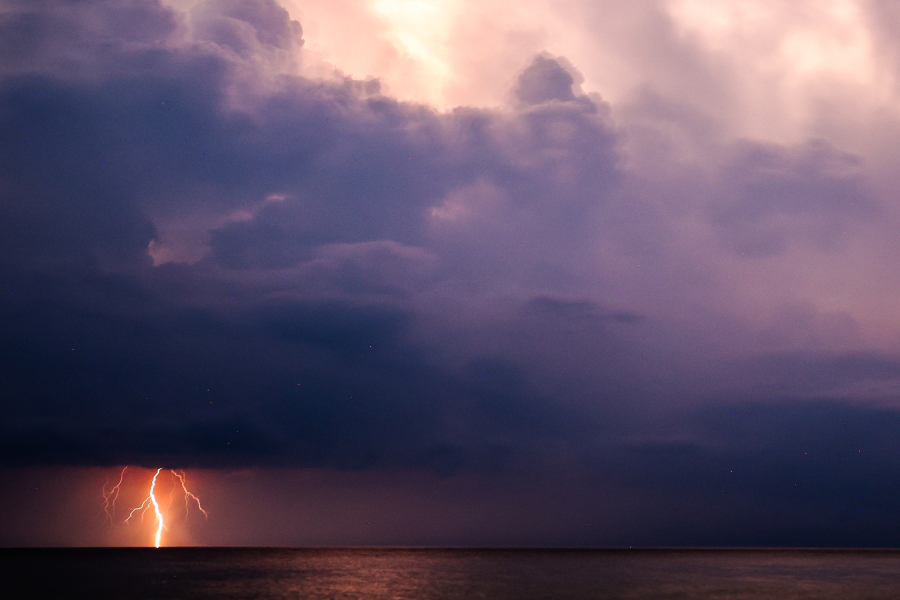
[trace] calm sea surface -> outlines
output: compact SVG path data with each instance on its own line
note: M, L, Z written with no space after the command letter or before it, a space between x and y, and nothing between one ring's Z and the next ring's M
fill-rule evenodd
M4 590L16 589L15 598L161 598L466 599L517 600L562 598L581 599L896 599L900 598L900 551L700 550L527 550L405 549L286 549L166 548L162 549L92 549L0 550L0 575Z

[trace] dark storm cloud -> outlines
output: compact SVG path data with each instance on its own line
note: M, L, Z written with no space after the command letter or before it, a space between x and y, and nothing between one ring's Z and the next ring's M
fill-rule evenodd
M252 55L259 43L278 48L286 49L295 44L302 45L302 28L298 22L290 20L288 12L273 0L218 0L198 3L190 12L190 21L193 26L196 39L210 41L220 46L228 48L240 55Z
M727 199L717 198L713 208L714 220L724 231L723 239L734 251L755 255L770 255L784 252L790 243L799 240L827 249L839 246L846 233L847 226L877 211L875 202L868 194L858 158L850 154L839 152L824 140L815 140L794 149L746 141L737 144L722 171L719 194Z
M596 303L586 300L568 300L543 296L532 299L531 306L538 312L559 317L563 319L584 320L611 320L626 323L638 323L641 319L640 315L626 312L603 312Z
M523 103L532 105L544 103L550 101L572 101L576 99L572 88L575 83L574 76L552 57L536 56L531 64L519 77L515 91L516 98Z
M0 11L0 231L2 406L0 459L7 464L282 465L354 469L412 467L448 474L539 471L569 464L646 495L703 496L720 511L719 493L777 503L787 493L786 515L817 495L825 513L856 497L870 509L884 499L885 485L860 483L880 465L896 469L888 454L896 413L871 403L889 396L900 369L885 351L759 351L757 324L722 316L723 292L709 265L723 256L776 257L801 245L829 253L842 246L848 229L879 213L859 160L822 140L794 146L710 141L713 124L657 98L651 107L634 104L620 126L601 98L581 93L579 73L563 59L542 53L524 69L514 87L515 105L499 109L460 108L446 113L382 96L377 81L299 77L292 68L304 60L302 30L273 0L209 0L180 15L154 2L4 2ZM695 247L685 215L709 229L710 246ZM678 145L693 134L693 153L710 153L702 167L691 166ZM867 431L879 453L844 457ZM787 346L805 332L795 322L772 335ZM822 451L807 461L796 454L806 446ZM719 543L713 535L677 538L672 539ZM827 343L841 337L820 327ZM735 464L741 479L724 474Z
M607 485L643 490L636 495L653 508L641 512L649 521L635 526L640 544L728 545L740 538L742 544L757 546L893 546L897 530L893 523L895 489L900 468L896 461L898 416L895 410L814 399L784 403L717 403L689 413L660 419L654 432L630 440L602 467Z
M23 341L4 352L8 401L3 458L12 463L50 462L100 464L164 462L192 466L260 464L355 467L417 465L446 470L497 468L536 451L534 438L574 433L559 425L566 413L548 412L513 364L501 359L475 359L453 375L401 340L408 316L396 308L335 303L284 302L256 307L224 319L201 310L171 310L146 302L137 316L37 304L4 314L4 339Z
M100 0L89 3L72 2L65 0L11 0L4 2L0 19L0 52L4 60L0 69L5 73L28 72L52 72L59 76L76 76L87 77L97 65L106 70L117 70L124 67L121 50L128 48L152 47L174 32L177 26L176 16L156 2L141 0Z
M873 399L883 399L892 397L900 380L900 362L894 357L873 352L858 352L835 354L796 352L797 353L767 354L755 357L750 363L749 371L753 380L761 387L766 386L773 390L777 389L778 395L793 395L810 397L825 396L850 399L860 394Z

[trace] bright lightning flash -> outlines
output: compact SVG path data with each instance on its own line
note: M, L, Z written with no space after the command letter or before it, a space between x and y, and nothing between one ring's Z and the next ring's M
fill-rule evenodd
M208 513L203 508L198 497L189 491L186 486L186 476L183 470L180 473L173 470L171 472L173 476L178 479L184 496L185 506L185 511L188 512L190 505L190 500L193 500L196 504L198 508L204 515L204 517L208 518Z
M128 523L136 514L140 514L142 522L146 512L153 507L155 528L154 543L155 547L160 548L163 530L167 529L166 522L166 517L158 499L158 485L164 468L158 468L152 478L148 495L139 506L131 510L123 522ZM184 499L185 509L185 516L189 512L191 504L195 503L198 509L208 518L208 514L203 508L198 497L188 490L184 471L169 470L172 484L172 488L166 509L167 513L171 507L172 499L179 489ZM115 503L118 498L128 466L122 469L118 483L107 491L108 481L104 484L101 493L103 499L102 507L107 517L112 522L115 509Z
M127 466L122 469L118 483L107 492L106 487L109 483L108 479L104 485L101 492L103 499L102 507L104 512L112 525L113 521L113 513L115 509L115 504L123 482L125 473L128 467Z

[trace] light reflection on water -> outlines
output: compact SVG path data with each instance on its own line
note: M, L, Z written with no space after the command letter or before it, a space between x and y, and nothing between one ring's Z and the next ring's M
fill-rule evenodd
M655 550L650 551L586 550L288 549L80 549L0 551L0 573L5 584L33 591L17 597L166 598L431 599L669 599L823 599L900 599L900 551L739 551Z

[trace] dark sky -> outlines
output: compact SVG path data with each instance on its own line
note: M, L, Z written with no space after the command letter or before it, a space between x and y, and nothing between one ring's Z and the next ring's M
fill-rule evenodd
M184 524L181 543L264 544L895 546L900 529L900 331L896 316L898 273L896 163L900 102L891 81L899 72L882 29L892 15L886 2L835 2L835 19L798 12L785 22L747 13L701 24L694 16L705 2L644 2L609 14L654 37L645 43L606 38L562 56L564 31L581 31L578 18L523 46L496 40L444 42L440 61L408 44L406 72L385 58L382 71L341 70L337 50L376 3L346 3L349 34L331 43L322 2L309 3L319 22L315 44L306 43L296 3L284 8L272 0L208 0L165 5L153 0L1 0L0 15L0 466L5 478L0 545L139 543L98 517L101 486L127 464L139 487L157 467L187 470L212 517ZM507 83L491 102L495 81L465 84L466 60L476 52ZM346 54L366 54L369 37L403 50L399 27L381 5L380 27ZM450 106L427 90L452 66L455 83L443 97L473 100ZM464 26L472 3L459 1L455 18ZM831 60L830 48L843 43L847 62ZM785 3L747 2L777 14ZM536 1L521 14L541 14Z

